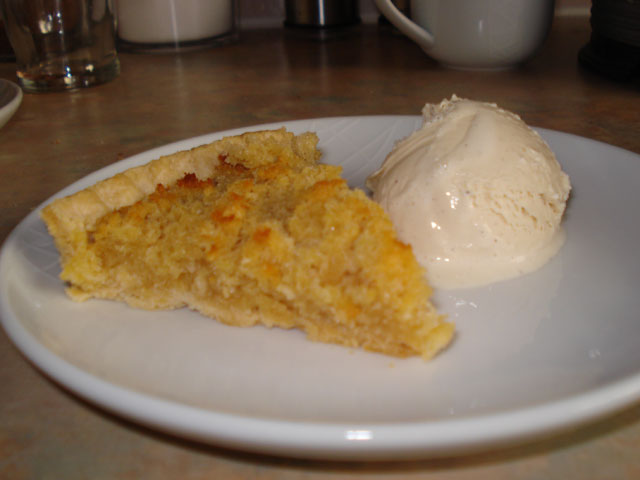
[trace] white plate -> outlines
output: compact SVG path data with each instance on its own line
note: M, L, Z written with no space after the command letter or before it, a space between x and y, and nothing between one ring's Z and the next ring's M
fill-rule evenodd
M568 240L559 255L537 273L482 289L436 292L435 301L457 323L458 335L452 347L428 364L417 358L404 360L307 341L298 331L230 328L186 310L156 313L135 310L115 302L93 300L78 305L63 294L56 250L35 210L9 236L0 258L0 297L3 326L21 351L40 369L77 394L118 415L179 436L228 447L287 456L344 459L385 459L418 458L467 453L533 439L603 416L640 400L640 262L639 195L640 156L599 142L540 129L571 177L574 189L566 220ZM317 131L326 163L341 163L352 186L361 187L367 175L378 167L396 139L405 136L420 124L419 116L381 116L306 120L227 131L179 142L129 158L86 177L57 195L69 194L124 169L168 153L245 131L284 125L295 132Z
M17 110L22 100L23 94L19 86L9 81L0 78L0 128L2 128L9 120Z

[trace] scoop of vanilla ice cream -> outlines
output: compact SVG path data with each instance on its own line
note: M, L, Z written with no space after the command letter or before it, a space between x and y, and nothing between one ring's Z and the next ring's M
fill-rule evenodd
M484 285L514 277L536 270L557 253L565 240L561 222L571 187L569 179L545 141L516 115L491 104L462 99L455 96L436 105L427 104L422 111L424 119L423 127L397 143L379 170L367 179L367 185L373 192L373 198L388 212L401 240L411 245L418 260L426 269L430 283L439 288L458 288Z

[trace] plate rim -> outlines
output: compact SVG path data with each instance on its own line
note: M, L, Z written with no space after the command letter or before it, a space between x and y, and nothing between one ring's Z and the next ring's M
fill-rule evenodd
M2 128L13 116L21 104L23 97L23 93L21 88L13 82L0 78L0 86L5 85L13 93L13 97L8 102L3 105L0 105L0 128Z
M312 122L367 118L418 119L417 115L368 115L314 118L268 123L214 132L181 140L147 150L94 171L69 185L47 199L25 217L9 234L0 250L0 321L9 337L24 357L41 372L80 397L113 414L173 435L219 446L260 453L291 457L348 460L376 460L413 459L464 454L525 442L545 434L555 434L588 421L594 421L637 402L640 397L640 370L617 381L584 393L533 406L458 418L413 422L359 423L272 419L220 412L192 406L141 392L107 381L80 368L49 350L32 335L8 306L5 266L18 234L53 199L71 193L82 184L131 166L150 157L157 158L157 153L181 148L188 143L192 147L223 136L262 129L285 126L289 129ZM629 150L584 137L548 129L536 128L543 136L555 134L596 143L640 157ZM261 433L247 439L247 430ZM135 404L137 410L131 414L130 404Z

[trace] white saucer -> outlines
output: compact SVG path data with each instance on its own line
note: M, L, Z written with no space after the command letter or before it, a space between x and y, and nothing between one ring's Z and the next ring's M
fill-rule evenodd
M21 88L14 83L0 78L0 128L2 128L9 120L17 110L22 100L23 94Z
M0 254L0 319L10 338L37 367L71 391L113 413L171 434L226 447L294 457L377 460L447 456L525 442L588 422L640 401L640 224L638 220L640 155L582 137L539 129L572 179L573 191L566 218L567 241L557 256L539 271L521 278L478 289L436 292L435 302L456 324L458 334L453 344L429 363L417 358L401 359L307 341L300 332L257 327L246 329L228 327L190 311L151 312L136 310L117 302L93 300L77 304L67 298L59 275L58 254L36 209L10 234ZM67 195L123 170L173 152L246 131L284 126L297 133L308 130L318 132L324 162L341 165L351 186L363 188L366 177L378 167L395 142L422 124L419 116L378 116L302 120L219 132L157 148L109 166L82 179L55 196Z

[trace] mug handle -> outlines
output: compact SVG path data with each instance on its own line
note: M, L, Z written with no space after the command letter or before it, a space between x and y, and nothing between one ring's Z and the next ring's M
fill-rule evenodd
M430 49L434 44L434 37L424 29L409 19L394 5L391 0L374 0L376 5L383 15L395 26L403 33L419 45L424 50Z

